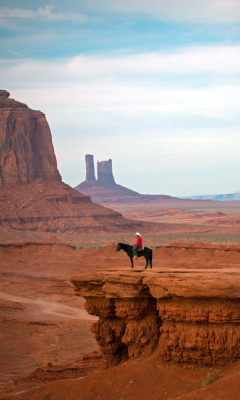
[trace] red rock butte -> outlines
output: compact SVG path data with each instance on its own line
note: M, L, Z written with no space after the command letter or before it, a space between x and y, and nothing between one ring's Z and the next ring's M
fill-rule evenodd
M105 231L130 231L141 228L143 223L134 223L126 219L119 213L93 203L89 197L73 189L61 181L61 176L58 170L49 125L43 112L31 110L27 105L10 98L10 94L5 90L0 90L0 184L1 188L0 201L0 226L17 229L28 230L37 230L53 232L83 232L87 233Z

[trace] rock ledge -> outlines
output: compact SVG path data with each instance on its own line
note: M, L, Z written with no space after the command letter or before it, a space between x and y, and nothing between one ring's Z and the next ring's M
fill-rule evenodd
M164 268L156 270L100 270L97 274L88 276L75 276L71 280L75 288L75 294L85 298L87 313L99 316L99 320L92 325L92 330L109 366L116 365L129 359L141 356L147 357L153 354L156 359L171 362L183 362L210 365L225 364L240 358L240 289L239 284L240 272L237 268L214 270L195 269L197 270Z

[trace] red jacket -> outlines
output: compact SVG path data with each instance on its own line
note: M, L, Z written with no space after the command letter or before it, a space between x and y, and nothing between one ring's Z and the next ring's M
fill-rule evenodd
M142 238L139 236L137 236L136 239L136 241L134 245L135 246L141 247L142 245Z

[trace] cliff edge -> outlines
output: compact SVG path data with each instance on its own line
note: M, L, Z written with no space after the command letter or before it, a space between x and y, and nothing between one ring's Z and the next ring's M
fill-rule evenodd
M186 363L191 363L203 365L223 365L240 359L240 332L239 328L240 312L240 292L239 283L240 273L237 268L214 270L194 269L196 270L182 269L161 268L156 271L124 270L102 270L95 274L87 277L75 276L71 280L75 288L75 294L86 299L86 310L90 314L99 316L99 320L92 325L92 330L109 367L133 358L154 356L155 359L165 362Z

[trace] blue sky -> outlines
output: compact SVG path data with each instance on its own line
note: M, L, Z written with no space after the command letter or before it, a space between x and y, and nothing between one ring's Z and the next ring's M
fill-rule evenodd
M117 183L142 193L165 194L176 196L240 192L240 180L238 172L240 168L240 4L239 0L148 0L108 0L38 1L1 0L0 7L0 88L10 91L11 97L45 113L51 129L59 169L64 181L74 187L85 179L85 154L93 154L96 162L112 158L114 175Z

